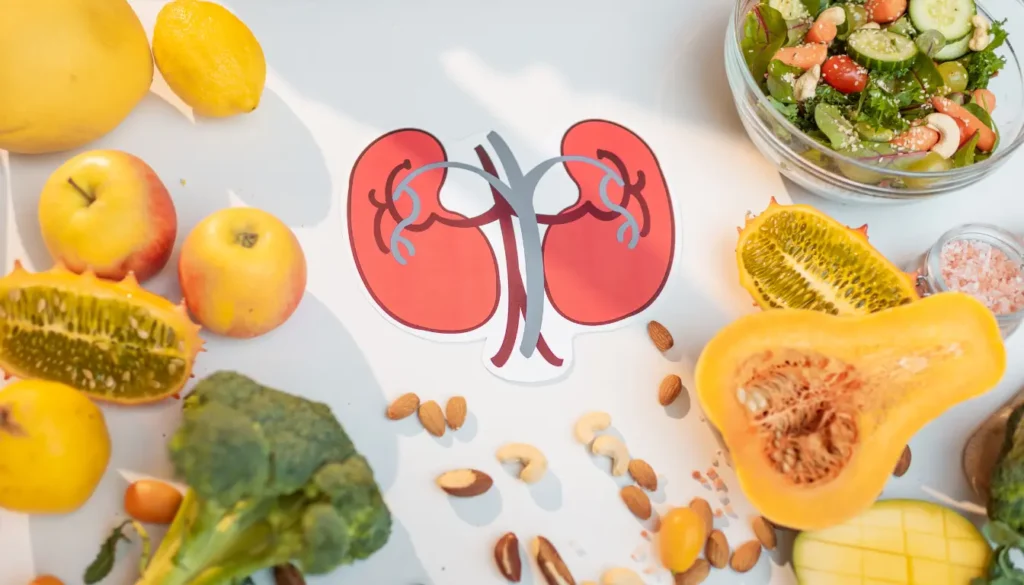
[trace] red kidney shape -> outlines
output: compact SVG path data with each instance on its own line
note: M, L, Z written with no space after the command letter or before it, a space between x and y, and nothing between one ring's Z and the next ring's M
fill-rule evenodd
M348 207L348 225L351 248L357 268L365 286L377 304L392 318L410 328L440 333L460 333L474 330L488 321L496 310L500 293L497 261L489 243L479 227L457 225L467 218L444 207L439 200L447 169L428 170L412 179L410 186L420 198L421 208L416 220L401 233L416 247L413 255L399 245L399 250L407 262L402 266L390 250L391 235L400 221L412 212L412 198L406 193L395 201L392 192L408 174L428 164L447 161L444 148L434 136L422 130L402 129L383 135L368 146L358 158L350 176Z
M606 171L582 162L567 162L563 164L580 191L579 200L552 219L544 237L543 250L547 295L555 309L565 318L578 324L592 326L613 323L642 311L656 299L669 275L674 253L675 224L669 192L657 158L645 142L629 129L610 121L586 120L576 124L565 133L562 142L562 155L584 156L599 160L622 175L629 195L624 204L624 189L613 181L608 182L607 197L631 213L641 228L639 241L633 250L628 247L631 231L626 230L623 243L617 240L616 233L625 218L609 209L602 201L598 190Z

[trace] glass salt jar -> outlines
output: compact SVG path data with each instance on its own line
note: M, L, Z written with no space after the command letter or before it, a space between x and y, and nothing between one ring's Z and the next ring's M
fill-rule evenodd
M921 257L917 267L917 292L922 297L945 291L958 291L970 294L984 303L995 315L1004 340L1016 331L1024 318L1024 243L1012 233L997 226L986 224L967 224L949 230Z

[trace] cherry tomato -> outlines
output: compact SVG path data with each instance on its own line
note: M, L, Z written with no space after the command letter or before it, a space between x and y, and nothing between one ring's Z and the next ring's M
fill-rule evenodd
M161 524L168 524L172 522L184 498L179 491L172 486L163 482L152 480L141 480L130 485L125 494L124 505L126 512L134 519L144 523Z
M690 569L702 551L706 540L706 529L704 521L700 515L689 507L680 507L669 511L662 519L662 524L659 533L659 548L661 561L664 567L673 572L678 573L684 572Z
M43 575L45 576L40 576L33 580L29 585L65 585L60 579L50 575Z
M840 92L848 94L864 91L868 81L868 73L867 69L858 64L851 58L845 55L837 55L826 60L822 67L822 72L825 82Z

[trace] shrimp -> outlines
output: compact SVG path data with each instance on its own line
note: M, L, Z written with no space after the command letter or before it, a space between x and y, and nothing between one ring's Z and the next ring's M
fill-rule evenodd
M892 139L890 142L893 146L903 149L909 152L919 152L928 151L940 141L940 133L937 131L927 126L922 125L912 127L906 131Z
M972 101L980 106L991 114L994 110L996 106L996 99L994 93L987 89L978 89L971 93Z
M787 65L800 68L806 71L810 69L816 65L820 65L824 63L828 55L827 45L819 43L809 43L793 47L785 47L777 51L773 58L781 61Z
M908 0L866 0L864 7L867 13L868 20L874 22L882 24L892 22L898 19L906 12L908 5Z

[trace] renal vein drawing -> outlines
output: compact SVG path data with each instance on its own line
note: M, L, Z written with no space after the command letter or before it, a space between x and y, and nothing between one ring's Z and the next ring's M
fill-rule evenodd
M499 369L507 363L519 338L519 352L527 359L538 353L550 365L560 367L564 360L553 352L544 335L545 293L553 309L581 330L616 323L642 311L657 298L670 273L675 244L675 223L671 199L658 161L646 143L624 126L604 120L586 120L573 125L563 136L560 154L524 172L508 144L494 131L486 139L504 174L503 181L488 150L481 144L474 149L480 166L449 160L442 144L425 130L405 129L390 132L373 141L357 159L349 179L348 226L353 257L364 284L376 304L394 321L413 330L448 335L475 331L492 321L504 289L507 307L500 346L490 360ZM440 195L449 171L462 171L481 177L494 203L482 213L470 218L441 204ZM537 213L537 186L546 173L561 165L580 191L575 203L555 214ZM496 223L499 229L506 279L502 288L500 267L494 248L480 227Z

